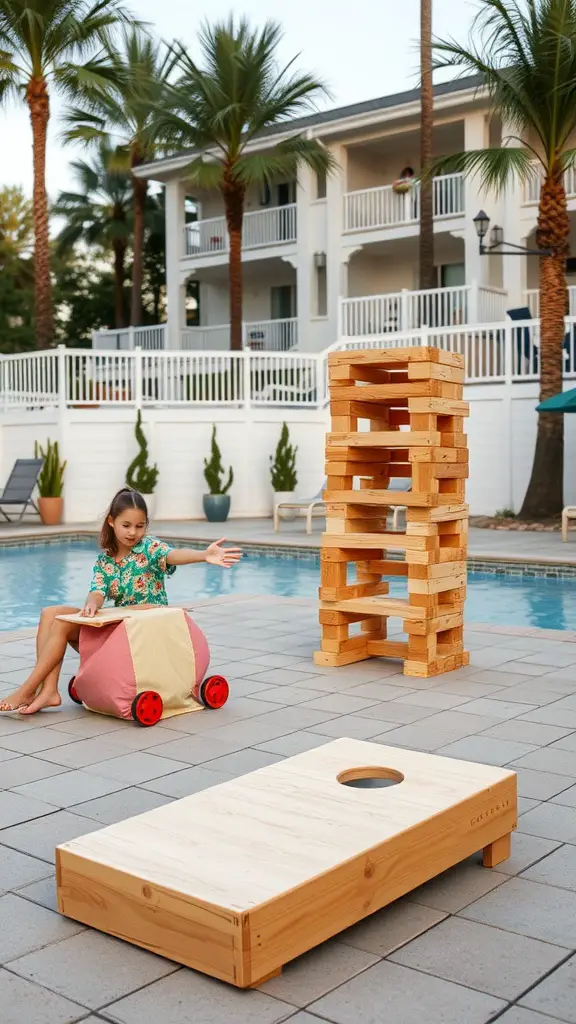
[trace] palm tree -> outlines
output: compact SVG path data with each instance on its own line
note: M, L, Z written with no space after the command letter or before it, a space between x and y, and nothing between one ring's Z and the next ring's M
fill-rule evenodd
M467 49L452 40L436 43L437 65L459 67L463 73L481 73L496 111L500 112L511 133L510 139L518 145L467 152L433 162L431 171L461 171L468 175L479 174L482 187L502 190L513 177L525 182L536 173L542 177L536 234L538 248L551 251L551 255L540 257L540 401L562 391L562 353L566 299L566 259L569 249L569 223L563 174L576 160L576 150L570 148L576 123L576 0L488 0L484 0ZM557 514L563 506L563 416L543 412L538 417L537 439L530 481L520 513L521 518L541 518Z
M234 350L242 349L242 273L241 256L243 219L246 191L251 185L263 188L272 181L295 177L299 165L304 164L320 174L333 168L333 159L320 144L302 134L295 134L255 151L253 141L268 130L312 109L315 99L326 92L323 84L310 74L291 74L291 63L281 69L277 63L277 50L282 33L276 22L268 21L261 31L251 29L246 20L236 23L232 17L227 21L204 26L199 34L204 66L198 65L180 43L173 46L174 64L181 72L180 80L169 90L169 108L158 116L158 130L168 145L178 149L192 149L195 154L187 170L188 179L199 188L218 188L223 197L229 238L230 347Z
M82 87L105 85L114 73L109 61L99 48L108 41L111 28L128 17L118 0L0 0L0 98L11 93L25 100L29 108L33 140L33 186L35 253L35 320L37 347L44 348L51 344L53 333L53 317L51 293L48 209L45 178L46 142L50 111L50 93L52 89L68 97L72 96Z
M127 173L112 168L114 152L106 142L101 142L97 154L91 162L80 160L73 162L71 166L77 183L78 192L65 191L60 193L52 210L53 214L66 218L67 222L57 237L57 254L61 255L69 251L80 241L89 246L96 246L113 254L115 309L115 324L117 328L125 327L124 288L126 275L125 260L131 229L131 185Z
M135 167L153 158L158 144L153 129L153 121L157 105L161 102L162 92L169 70L168 55L164 48L139 28L124 30L121 49L111 54L118 72L116 84L100 90L90 89L75 108L69 111L65 119L68 126L65 136L66 141L80 140L89 143L105 140L110 145L117 143L115 166L130 170L133 194L134 224L131 324L138 327L142 321L142 293L144 226L147 195L147 181L133 174Z
M420 0L420 18L421 22L420 41L421 110L420 139L420 163L421 167L420 198L419 269L419 289L433 289L436 285L434 258L434 239L433 180L426 172L431 163L433 154L433 86L432 63L432 0Z

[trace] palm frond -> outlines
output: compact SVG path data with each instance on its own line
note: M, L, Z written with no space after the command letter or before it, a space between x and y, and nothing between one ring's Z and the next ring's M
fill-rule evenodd
M478 175L483 189L501 193L515 178L527 182L534 174L534 160L530 151L517 147L503 147L469 151L436 158L428 168L428 177L444 174L461 173L467 176Z
M296 177L300 165L305 165L318 174L329 173L337 166L333 156L315 140L309 140L302 136L296 136L278 144L272 148L254 152L244 151L236 166L236 176L246 185L260 185L279 179Z

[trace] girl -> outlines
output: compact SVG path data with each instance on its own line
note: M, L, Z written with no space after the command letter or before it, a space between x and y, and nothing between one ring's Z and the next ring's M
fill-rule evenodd
M124 488L115 495L108 510L100 533L99 542L102 552L95 563L90 591L80 614L91 618L100 610L107 598L113 600L116 607L136 605L142 608L168 604L164 576L173 574L177 566L203 562L228 568L237 563L241 556L239 548L220 548L222 540L212 543L203 551L181 548L172 548L167 544L146 535L148 520L147 506L141 494L129 488ZM57 707L62 702L57 687L67 643L77 650L80 626L57 619L58 615L78 613L79 609L65 606L45 608L41 615L36 641L37 662L29 677L15 693L5 700L0 701L0 713L17 711L24 715L32 714L46 707Z

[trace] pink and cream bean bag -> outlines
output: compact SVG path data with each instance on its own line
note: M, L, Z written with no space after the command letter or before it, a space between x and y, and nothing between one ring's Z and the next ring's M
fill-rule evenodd
M144 726L152 726L161 719L200 710L204 707L219 708L227 701L229 690L226 680L220 676L205 677L210 659L207 641L203 633L183 609L159 607L147 609L122 608L100 611L93 619L71 614L60 618L80 625L80 668L69 684L70 697L91 711L126 719L132 719Z

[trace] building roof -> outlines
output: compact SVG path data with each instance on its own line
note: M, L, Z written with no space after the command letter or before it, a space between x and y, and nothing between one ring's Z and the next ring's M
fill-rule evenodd
M323 126L340 121L344 122L352 119L398 107L409 105L419 101L421 92L419 87L414 89L370 100L317 112L301 117L281 122L258 133L254 138L261 139L276 135L283 135L307 129L319 129ZM479 89L483 83L482 75L462 77L434 86L434 96L438 98ZM154 171L177 169L175 165L194 154L194 150L188 149L141 166L136 170L137 176L154 177ZM321 130L314 134L322 135Z

